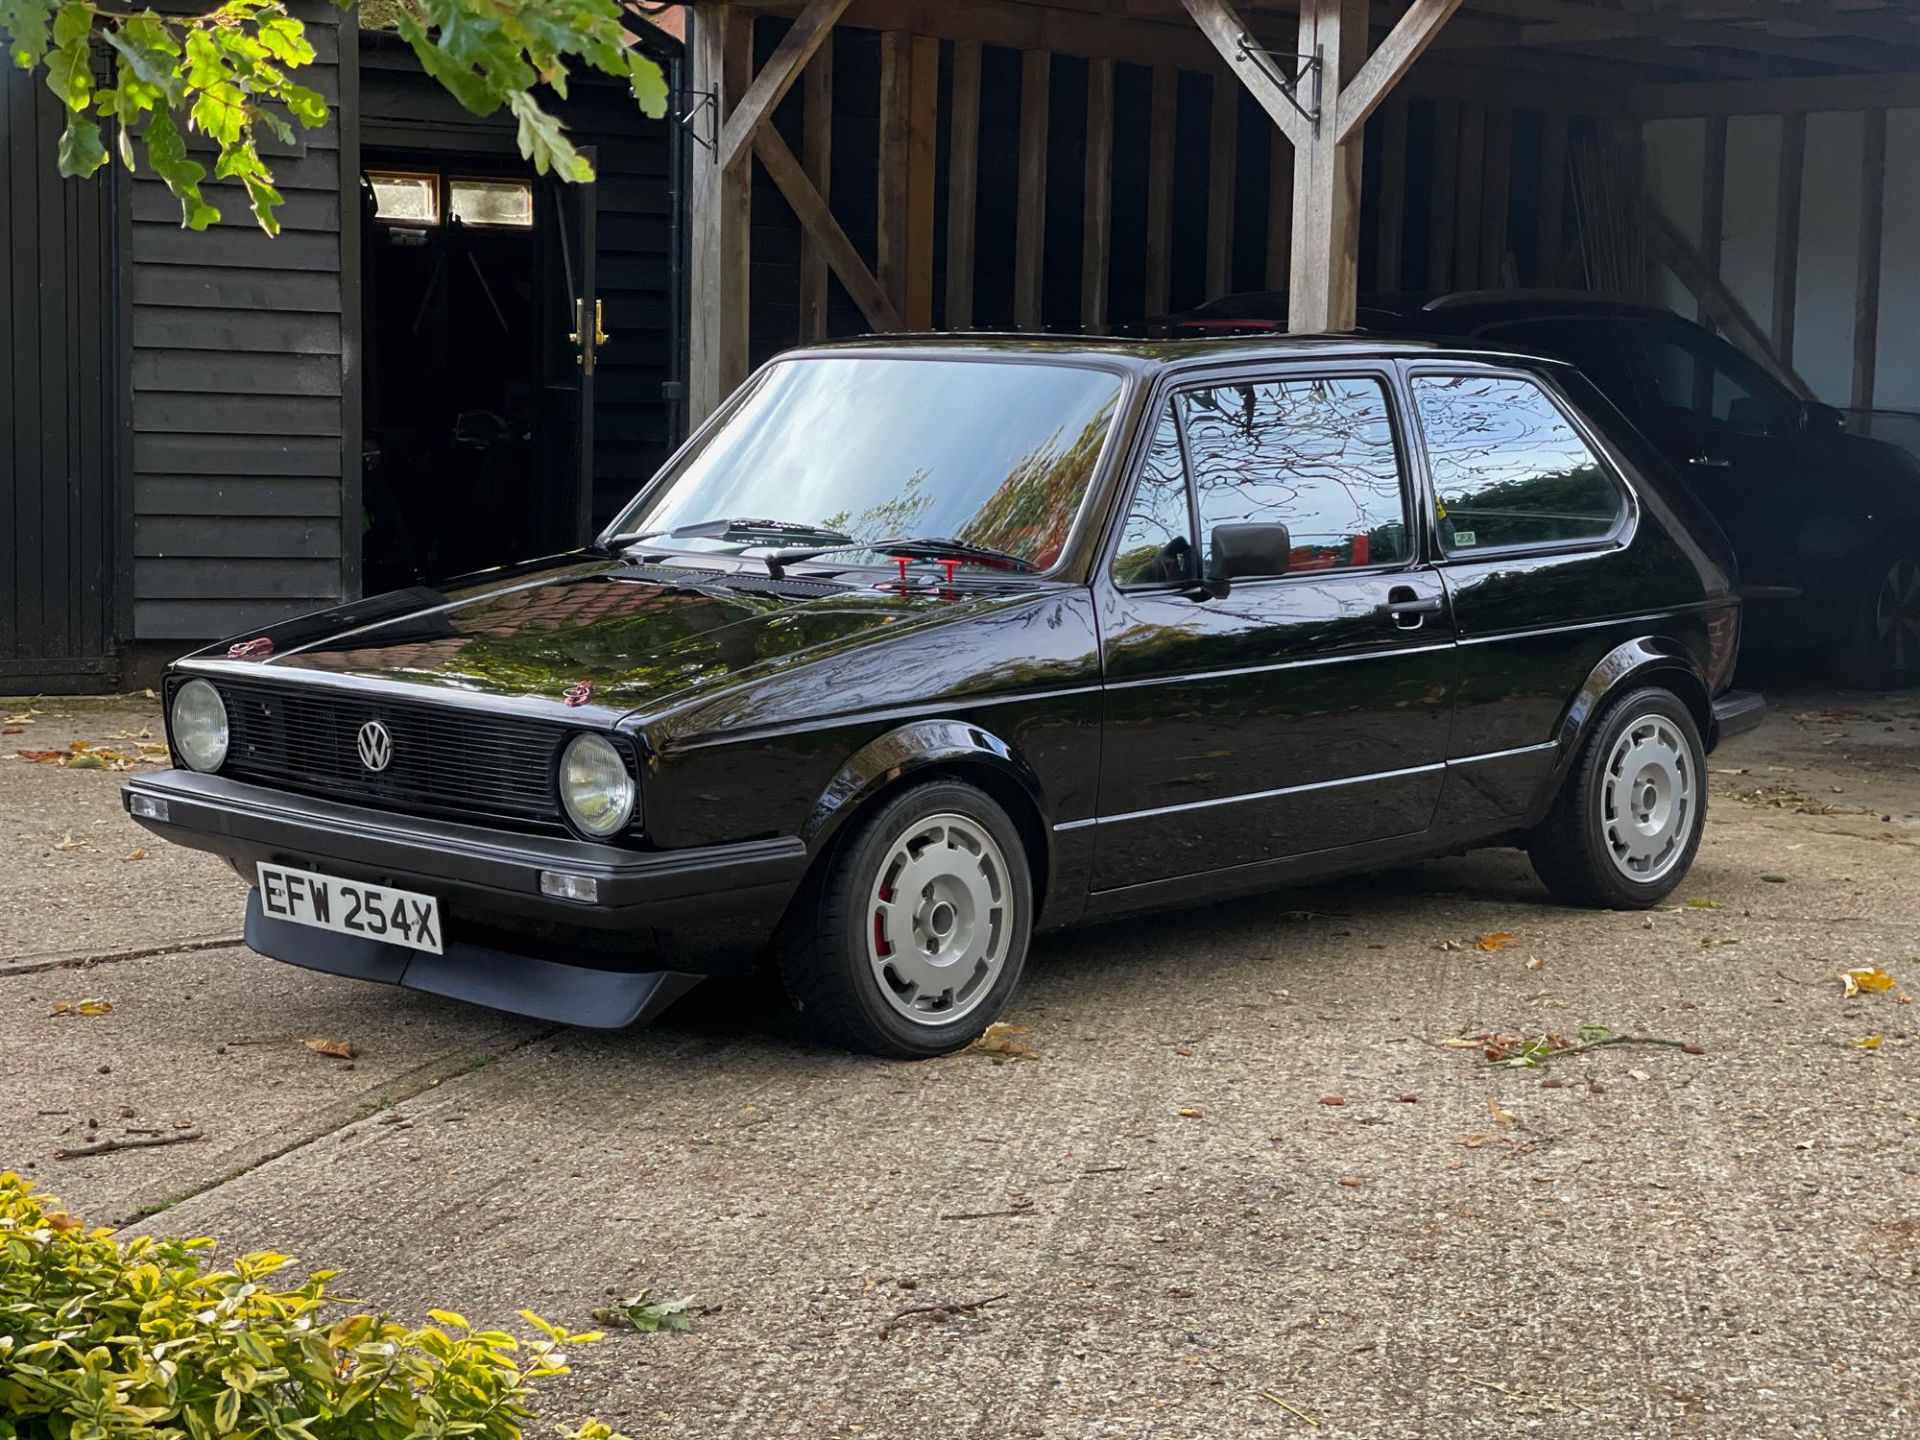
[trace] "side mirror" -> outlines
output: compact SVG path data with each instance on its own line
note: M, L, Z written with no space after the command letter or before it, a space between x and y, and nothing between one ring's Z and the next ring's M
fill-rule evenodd
M1799 414L1799 428L1802 434L1816 438L1835 438L1845 433L1845 418L1842 412L1834 407L1811 401L1801 403Z
M1289 528L1279 522L1220 525L1211 531L1211 578L1228 582L1237 578L1272 577L1287 574L1291 561L1291 538Z

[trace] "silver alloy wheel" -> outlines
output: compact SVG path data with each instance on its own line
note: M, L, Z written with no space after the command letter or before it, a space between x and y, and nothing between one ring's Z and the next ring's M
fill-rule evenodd
M1663 878L1679 861L1686 848L1694 818L1698 780L1690 748L1676 724L1664 715L1647 714L1631 722L1617 739L1606 764L1602 798L1601 831L1611 859L1619 873L1635 883L1650 884Z
M1920 662L1920 563L1910 558L1901 558L1892 564L1882 578L1876 594L1874 618L1876 638L1885 662L1894 674L1904 674Z
M882 995L899 1015L919 1026L946 1025L966 1015L986 999L1005 965L1014 929L1014 898L1007 863L999 845L982 825L963 814L943 813L915 820L890 842L869 895L866 941L869 962Z

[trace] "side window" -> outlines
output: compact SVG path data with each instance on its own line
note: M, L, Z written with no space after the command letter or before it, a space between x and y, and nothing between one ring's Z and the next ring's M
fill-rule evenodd
M1727 433L1750 436L1784 435L1793 432L1792 408L1781 401L1769 379L1742 356L1709 337L1663 330L1629 329L1629 341L1643 360L1655 412L1679 412L1681 418Z
M1207 574L1221 573L1220 548L1236 543L1231 527L1252 524L1286 526L1287 573L1398 563L1410 556L1401 470L1385 387L1379 380L1361 377L1322 378L1237 384L1188 393L1184 398L1188 458L1192 467Z
M1196 579L1198 573L1191 529L1185 470L1181 456L1175 406L1169 403L1156 429L1131 503L1113 568L1114 579L1121 584L1161 583Z
M1451 555L1516 546L1543 546L1603 538L1611 532L1624 514L1625 498L1612 476L1547 394L1535 382L1510 377L1418 375L1411 383L1434 478L1442 542Z

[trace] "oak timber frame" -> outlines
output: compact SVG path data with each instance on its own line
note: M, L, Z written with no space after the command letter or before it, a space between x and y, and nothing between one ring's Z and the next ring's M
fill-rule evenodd
M823 325L825 270L830 268L876 332L929 328L931 320L934 113L938 39L904 30L887 30L882 39L879 218L875 262L871 269L839 225L824 192L831 142L809 106L806 165L767 122L822 48L853 0L808 0L763 68L753 74L749 10L729 4L705 4L695 10L691 46L692 88L703 108L686 118L708 130L694 146L691 190L689 412L696 424L747 375L751 160L757 157L801 221L806 244L801 285L803 338L816 338ZM1370 0L1301 0L1296 65L1278 67L1226 0L1181 0L1229 75L1245 85L1291 147L1290 330L1345 330L1355 323L1362 127L1463 1L1415 0L1371 57L1366 52ZM952 98L947 315L949 328L964 328L971 320L971 267L980 41L957 38ZM1048 50L1026 47L1023 61L1015 312L1019 326L1039 328L1039 243L1044 224ZM1083 320L1091 332L1105 329L1106 225L1110 203L1113 57L1095 59L1089 89ZM1148 290L1163 303L1168 194L1158 176L1150 180ZM1171 136L1172 68L1155 65L1155 137ZM1317 110L1306 114L1275 80L1288 72L1316 76ZM1231 93L1216 74L1215 115L1232 117ZM1223 204L1230 231L1231 193L1216 184L1215 206ZM1225 273L1224 247L1209 257L1209 274Z

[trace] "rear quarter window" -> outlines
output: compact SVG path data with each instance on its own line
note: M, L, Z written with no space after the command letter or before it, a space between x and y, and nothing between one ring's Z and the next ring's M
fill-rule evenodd
M1603 540L1612 534L1626 514L1626 497L1612 473L1541 386L1520 376L1416 375L1410 385L1433 476L1441 541L1449 556L1525 548L1548 548Z

